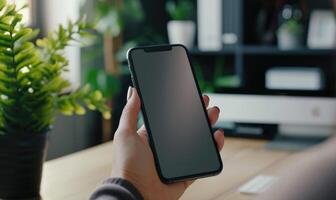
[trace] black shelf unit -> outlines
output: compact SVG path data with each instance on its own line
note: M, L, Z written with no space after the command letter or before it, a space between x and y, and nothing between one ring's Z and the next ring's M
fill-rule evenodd
M268 68L277 66L300 67L317 67L321 68L325 75L327 86L324 92L329 95L335 96L336 74L335 58L336 54L336 49L310 49L304 46L300 48L291 50L282 50L277 47L276 43L265 45L258 41L255 27L257 15L260 10L266 6L275 6L277 0L269 0L265 1L261 0L234 0L236 7L232 12L237 12L233 22L238 24L236 35L238 36L238 41L235 45L225 46L219 51L202 51L198 49L196 43L195 48L189 50L193 62L198 63L203 67L202 71L205 73L205 77L211 78L213 67L215 60L222 59L224 64L225 71L237 75L240 79L240 86L247 89L256 90L261 90L265 89L265 73ZM318 1L310 0L304 0L309 17L310 11L316 9L332 9L332 2L328 0L322 0ZM222 18L230 18L225 15L231 13L223 13ZM229 3L233 0L223 0L225 6L225 2Z
M296 49L286 50L280 49L276 46L250 45L245 46L241 45L237 45L236 47L225 47L220 50L216 51L204 51L197 49L199 48L194 48L190 50L189 51L191 55L198 55L198 56L202 55L206 56L207 55L232 55L236 54L255 55L285 55L283 56L290 55L299 55L314 56L335 55L336 51L336 49L310 49L306 47L304 47Z
M222 48L221 50L215 51L203 51L197 48L190 49L189 52L191 55L195 55L199 56L206 55L204 56L209 55L232 55L236 53L236 48L228 47L226 48Z
M275 46L265 46L249 45L251 46L246 46L242 47L241 51L245 54L254 55L284 55L282 56L291 55L296 55L315 56L321 56L330 55L334 54L336 50L330 49L311 49L304 47L296 49L288 50L282 50Z
M258 13L265 8L270 10L274 17L278 11L275 6L280 0L222 0L223 6L223 23L231 20L228 24L235 25L232 29L236 34L238 39L236 44L228 46L223 45L223 48L217 51L202 51L197 48L197 40L195 40L195 47L189 50L192 62L202 68L203 76L209 81L213 76L214 69L221 63L224 73L227 74L236 75L240 80L240 87L256 91L265 90L265 72L271 67L277 66L300 67L320 67L326 76L327 87L323 93L335 96L336 92L336 49L310 49L305 46L297 49L289 50L282 50L278 48L276 42L266 44L259 41L260 31L256 31L257 23ZM168 0L147 0L142 2L146 16L145 22L167 40L167 31L166 27L169 17L165 10L165 5ZM309 19L309 14L312 10L319 9L332 9L332 1L328 0L301 0L305 5L306 18ZM196 6L197 0L194 0ZM296 0L287 0L291 2ZM225 4L228 7L224 8Z

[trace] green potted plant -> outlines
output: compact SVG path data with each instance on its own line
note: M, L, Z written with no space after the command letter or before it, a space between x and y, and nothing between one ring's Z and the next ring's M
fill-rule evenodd
M4 0L0 0L0 199L21 199L38 198L40 186L42 167L46 151L47 135L54 120L55 114L59 111L65 115L80 114L85 114L85 107L102 112L105 118L110 118L109 108L105 104L105 100L101 92L97 90L92 90L88 85L75 90L69 90L70 83L62 78L61 73L67 70L68 61L63 54L64 47L72 44L82 36L88 35L87 29L92 28L82 20L70 22L65 26L60 25L57 31L48 34L46 38L35 41L38 31L25 27L22 22L22 16L19 12L23 8L18 8Z
M193 64L195 72L196 77L199 85L202 92L209 93L213 93L223 89L224 88L235 88L239 87L240 83L240 82L239 78L235 75L229 74L230 73L225 73L224 68L224 64L222 59L217 59L215 62L211 78L206 79L204 76L204 73L201 66L199 62L194 62Z
M293 5L285 5L281 13L281 17L283 21L279 27L277 31L278 46L280 49L287 50L299 48L303 46L304 40L304 26L302 22L302 19L303 15L301 10L295 6Z
M290 49L294 49L302 47L303 43L304 30L303 26L299 21L294 19L290 19L282 24L278 30L277 34L278 40L278 45L280 49L288 50Z
M182 0L172 1L172 0L167 2L166 7L167 11L170 16L171 20L168 22L167 27L169 42L173 44L179 43L184 45L188 48L192 48L194 43L195 38L196 26L193 20L195 11L193 2L189 0Z

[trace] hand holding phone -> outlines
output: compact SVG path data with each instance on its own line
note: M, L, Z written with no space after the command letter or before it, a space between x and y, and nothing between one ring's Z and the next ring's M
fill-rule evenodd
M149 143L153 152L155 162L159 177L163 182L168 183L179 181L183 181L218 174L222 169L222 163L214 138L209 119L206 114L206 108L201 96L200 91L191 66L186 48L181 45L162 45L164 46L141 47L129 50L128 57L133 83L137 90L142 103L141 106L145 124L148 133Z
M193 181L184 181L171 184L163 184L158 176L154 161L153 155L148 142L148 134L144 125L137 131L137 121L141 103L136 90L131 87L128 100L121 117L118 129L113 140L112 163L112 177L118 177L130 181L145 199L178 199ZM211 125L215 124L218 118L219 112L218 107L207 108L207 112ZM224 135L222 131L217 130L214 135L219 152L224 144ZM203 97L205 106L208 107L209 101L209 97L205 96Z

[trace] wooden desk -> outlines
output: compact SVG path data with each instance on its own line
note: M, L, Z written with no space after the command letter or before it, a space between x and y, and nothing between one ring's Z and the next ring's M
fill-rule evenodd
M278 151L271 151L264 148L265 141L226 138L225 146L221 153L224 166L223 172L219 176L199 180L190 187L182 197L183 200L204 200L208 199L243 200L254 198L252 196L240 194L237 190L240 186L255 176L259 174L277 175L282 167L287 166L293 158L290 152ZM44 199L49 200L58 200L62 199L73 200L79 200L88 199L88 197L95 187L99 185L103 179L109 177L111 169L111 159L112 143L107 143L102 145L51 161L45 162L42 184L42 189L41 193Z

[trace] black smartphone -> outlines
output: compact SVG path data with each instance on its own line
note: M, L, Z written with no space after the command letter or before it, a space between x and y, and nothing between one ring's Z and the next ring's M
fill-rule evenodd
M182 45L161 45L159 46L153 46L133 48L128 51L127 55L133 83L138 92L142 105L142 112L146 128L148 132L149 141L155 160L157 170L160 178L163 182L168 183L215 175L221 172L222 168L222 161L216 145L213 133L199 87L195 79L195 75L190 62L187 49Z

